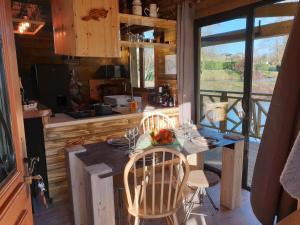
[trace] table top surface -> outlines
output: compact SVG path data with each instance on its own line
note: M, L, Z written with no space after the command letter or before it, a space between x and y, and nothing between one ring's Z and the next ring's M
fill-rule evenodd
M104 177L120 174L122 173L126 165L129 160L128 152L124 150L121 150L114 146L110 145L105 142L99 142L101 143L90 144L82 146L87 150L85 152L77 153L76 155L86 166L90 166L102 163L104 163L113 169L111 173L101 176ZM210 151L208 150L214 149L218 147L224 147L233 148L234 144L244 139L241 138L240 140L233 140L224 138L224 133L220 133L204 128L202 128L197 131L201 134L199 135L206 137L210 137L218 139L218 143L213 146L209 146L204 149L200 147L198 152L193 152L193 154L201 152ZM188 152L182 151L181 152L186 155L192 154Z

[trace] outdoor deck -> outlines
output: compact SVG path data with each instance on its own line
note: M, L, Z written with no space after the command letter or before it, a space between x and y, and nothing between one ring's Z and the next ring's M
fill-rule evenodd
M201 90L200 93L200 124L205 127L208 127L212 129L217 130L221 132L242 134L242 127L243 119L242 117L244 114L242 107L243 92L225 91ZM264 129L272 96L271 94L259 93L252 93L251 98L252 109L250 113L250 128L249 133L250 141L249 145L248 166L248 174L247 183L249 187L251 186L253 173L260 142ZM205 115L206 110L206 106L212 103L216 103L219 102L228 102L227 110L226 115L226 119L220 122L216 122L208 121ZM221 168L221 154L220 150L216 149L207 153L205 157L206 163L210 165L219 169Z

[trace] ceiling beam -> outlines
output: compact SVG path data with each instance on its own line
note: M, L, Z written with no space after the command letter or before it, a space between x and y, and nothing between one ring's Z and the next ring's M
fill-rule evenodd
M260 7L255 10L255 16L258 17L276 17L291 16L295 16L297 11L299 7L299 3L297 2L288 2L286 3L281 3L268 5L261 7Z
M263 0L202 0L197 4L196 9L195 18L197 19L202 18L220 13L228 11L242 7L255 3L262 1Z
M229 32L218 34L207 36L201 38L201 46L204 47L212 46L231 43L243 41L245 41L246 31L244 28L243 30L233 31L234 32ZM262 27L255 27L255 38L258 39L280 36L289 34L290 31L294 20L290 20L288 21L279 22L261 26Z

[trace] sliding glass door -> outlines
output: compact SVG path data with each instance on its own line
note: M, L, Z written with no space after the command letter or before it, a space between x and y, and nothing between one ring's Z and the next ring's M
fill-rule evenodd
M200 55L200 68L199 72L200 84L200 94L199 98L200 104L200 125L223 132L232 131L238 132L242 132L242 121L238 114L239 110L238 107L241 106L241 101L243 97L244 76L245 54L245 40L246 18L242 17L234 19L201 27L199 30L199 37L201 38ZM217 118L211 118L206 115L207 109L214 107L214 105L218 106L220 102L227 102L229 110L227 113L227 119ZM216 149L205 154L205 159L206 165L214 169L221 169L221 149Z
M260 143L268 113L275 85L280 68L284 51L293 22L295 13L299 3L296 1L283 1L256 8L254 12L255 18L255 35L253 53L253 62L251 103L252 105L250 129L249 132L250 140L249 138L248 171L247 186L251 186L254 167Z
M272 96L278 73L280 71L281 61L299 1L288 0L265 5L255 6L217 16L196 21L195 29L196 45L198 52L195 56L197 64L196 71L196 77L199 83L197 93L198 100L197 109L198 121L202 126L222 132L242 134L246 137L245 148L245 155L243 177L243 188L250 188L254 167ZM225 120L219 116L215 116L215 121L206 114L208 105L213 105L218 102L228 102ZM221 151L217 149L205 154L205 163L210 169L221 170Z

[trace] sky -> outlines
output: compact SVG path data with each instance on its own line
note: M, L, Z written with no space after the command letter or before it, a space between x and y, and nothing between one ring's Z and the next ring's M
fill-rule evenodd
M204 36L216 34L233 31L245 29L246 27L246 18L236 19L216 24L203 27L201 29L202 36ZM220 54L244 54L245 50L245 41L239 42L219 45L213 47L216 52ZM272 38L268 38L256 40L254 42L254 54L258 54L261 55L270 53L270 48L264 48L261 46L274 46L276 39L280 41L285 40L281 37L276 37ZM294 17L270 17L268 18L255 18L255 27L259 27L259 22L260 20L262 25L270 24L276 22L290 20ZM211 47L206 47L209 48Z

